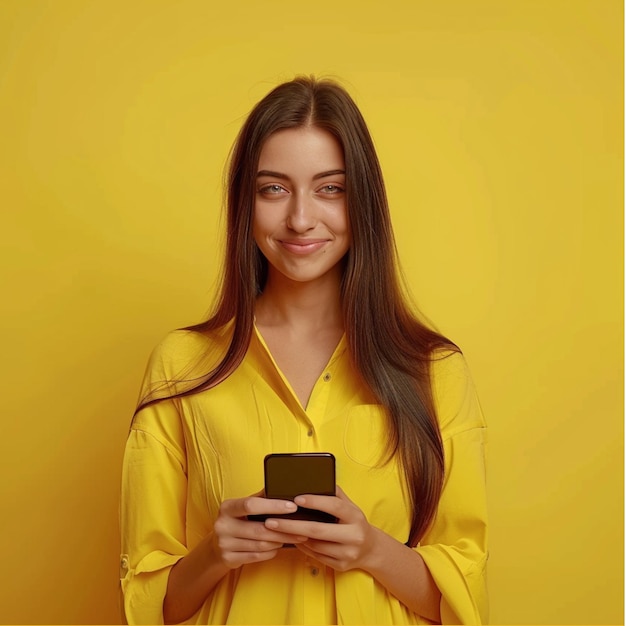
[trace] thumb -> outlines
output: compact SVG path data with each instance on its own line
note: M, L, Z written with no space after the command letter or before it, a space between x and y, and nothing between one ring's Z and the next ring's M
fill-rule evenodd
M336 485L336 495L338 498L347 502L352 502L350 499L341 488L339 485Z

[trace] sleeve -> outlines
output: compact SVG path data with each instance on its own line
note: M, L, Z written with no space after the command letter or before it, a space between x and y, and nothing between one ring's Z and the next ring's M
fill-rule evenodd
M485 470L486 426L470 375L461 353L454 353L433 364L433 384L435 405L438 412L444 446L445 466L444 484L436 516L431 526L416 549L424 560L442 595L440 608L442 624L480 624L488 621L488 601L486 587L487 531L486 477Z
M184 437L179 414L174 401L162 400L143 409L136 415L126 444L123 464L120 515L122 550L120 565L120 574L125 616L129 624L163 624L162 608L171 567L188 552L186 545L186 516L187 482ZM161 373L153 356L146 375L146 381Z

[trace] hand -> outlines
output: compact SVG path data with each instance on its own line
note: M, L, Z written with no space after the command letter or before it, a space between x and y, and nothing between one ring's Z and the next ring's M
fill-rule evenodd
M220 507L219 514L214 525L213 548L218 558L227 569L235 569L245 564L264 561L274 558L284 543L294 544L304 541L307 537L288 534L269 529L261 522L249 521L246 516L262 514L277 515L294 512L297 507L292 501L269 499L262 497L263 491L245 498L225 500Z
M305 542L294 542L299 550L338 571L345 571L357 568L367 570L374 551L375 540L381 531L370 525L360 508L349 499L341 489L337 486L337 496L306 495L298 496L295 500L297 505L326 512L338 518L338 524L284 519L268 519L265 523L266 528L285 534L293 534L298 537L309 537Z

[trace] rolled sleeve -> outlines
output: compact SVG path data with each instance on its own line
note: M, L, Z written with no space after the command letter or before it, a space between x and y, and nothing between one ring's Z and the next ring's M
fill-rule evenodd
M445 450L453 468L444 488L435 522L417 549L424 560L442 596L440 609L442 624L480 624L488 621L488 601L486 589L487 533L484 469L484 429L480 428L461 433L446 443Z
M122 537L121 582L124 599L125 616L129 624L163 624L163 605L170 569L181 558L187 554L185 526L185 517L187 482L184 463L179 454L157 433L150 433L135 427L130 433L127 441L124 458L120 517Z
M444 484L435 520L416 549L424 560L442 596L440 609L442 624L480 624L488 621L488 599L486 587L486 565L488 557L486 483L486 454L487 430L473 384L462 355L458 354L445 359L435 380L435 399L442 423L442 434L444 446L445 470Z

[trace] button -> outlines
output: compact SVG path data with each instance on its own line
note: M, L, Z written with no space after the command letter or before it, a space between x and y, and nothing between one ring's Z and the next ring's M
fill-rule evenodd
M312 567L311 570L311 576L315 577L318 576L319 572L319 569L316 567Z
M128 572L129 568L129 559L128 555L121 555L120 560L120 566L119 575L120 579L124 579L126 576Z
M312 437L314 433L314 432L312 428L310 428L307 432L307 436L310 437Z
M329 382L331 379L331 375L330 373L326 373L323 378L323 379L325 382Z

